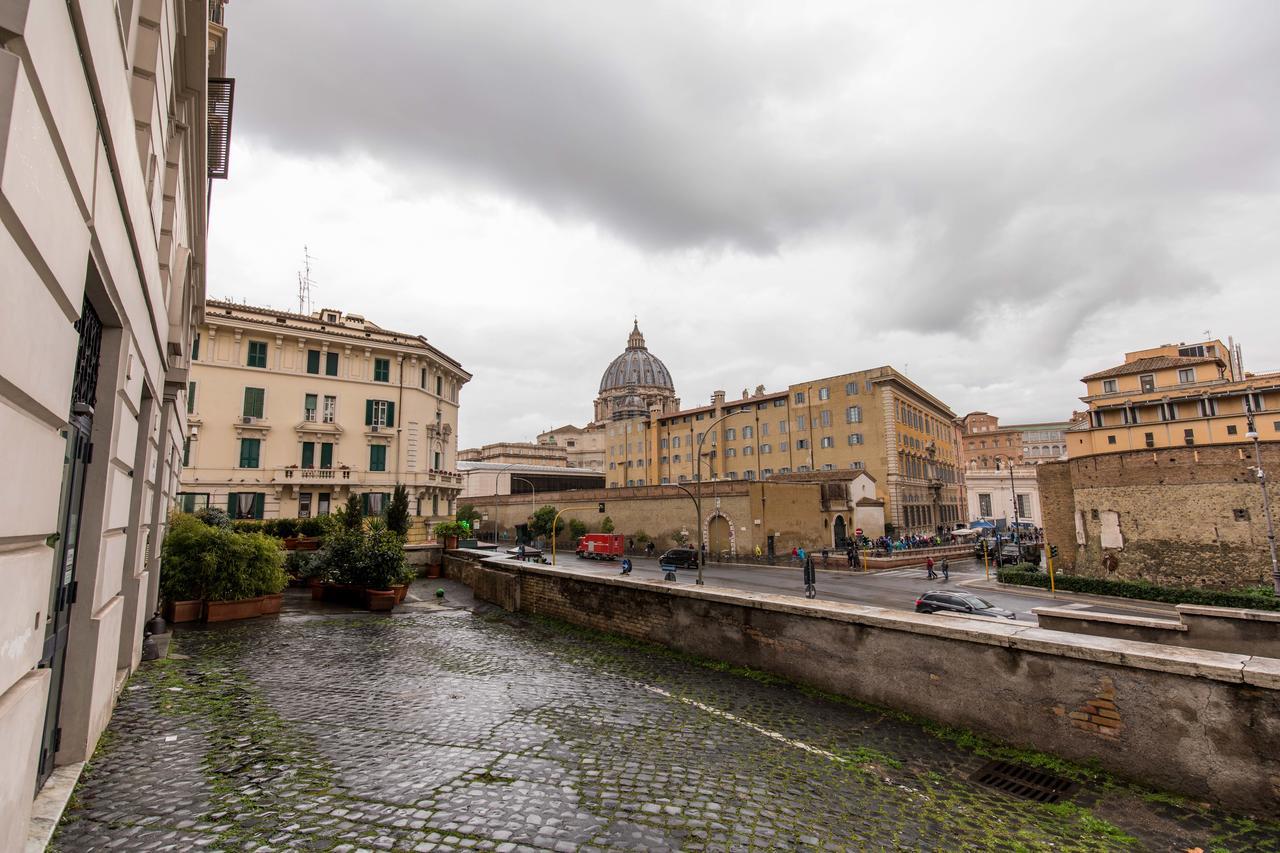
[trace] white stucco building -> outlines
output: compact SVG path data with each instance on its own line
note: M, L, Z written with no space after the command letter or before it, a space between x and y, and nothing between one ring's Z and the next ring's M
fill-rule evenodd
M90 754L110 718L118 690L139 661L144 623L156 608L160 545L180 466L192 327L204 307L208 182L226 174L232 82L223 78L226 37L220 0L8 0L0 3L0 343L0 464L5 473L0 531L0 574L5 588L0 610L0 851L23 849L34 794L59 767L71 774Z
M1035 465L1025 465L1003 470L970 470L965 472L966 491L970 521L988 521L1001 525L1011 522L1015 519L1020 522L1029 522L1038 527L1043 527L1039 490Z

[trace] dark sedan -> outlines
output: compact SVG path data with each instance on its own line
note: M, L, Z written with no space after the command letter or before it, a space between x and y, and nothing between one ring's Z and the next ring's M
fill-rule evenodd
M1015 619L1015 614L1011 611L997 607L978 596L966 593L939 591L928 591L918 598L915 603L915 611L921 613L950 612L1009 619Z

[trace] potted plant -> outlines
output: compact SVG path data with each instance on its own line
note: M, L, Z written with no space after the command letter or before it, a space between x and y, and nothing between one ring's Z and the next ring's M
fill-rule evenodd
M165 603L165 617L172 624L196 621L204 616L204 590L216 567L216 556L208 546L222 528L206 523L194 515L177 515L172 519L162 547L162 566L160 582L161 596ZM225 515L212 517L215 522L225 520Z
M361 543L360 558L361 579L365 587L365 598L368 608L375 611L390 611L398 601L397 591L391 587L399 582L405 571L405 560L402 541L396 533L388 528L381 519L373 519Z
M454 549L458 547L458 538L467 535L471 532L468 527L458 521L446 521L435 525L434 534L437 540L443 543L445 548Z

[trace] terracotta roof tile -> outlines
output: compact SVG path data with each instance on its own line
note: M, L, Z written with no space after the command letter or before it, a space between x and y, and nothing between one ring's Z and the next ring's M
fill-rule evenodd
M1081 381L1087 381L1143 373L1163 369L1215 362L1217 358L1200 357L1154 356L1137 360L1085 376Z

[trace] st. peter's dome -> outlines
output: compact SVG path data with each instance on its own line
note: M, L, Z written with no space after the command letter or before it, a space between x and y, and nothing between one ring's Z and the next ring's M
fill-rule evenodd
M667 369L661 360L647 350L643 335L639 330L637 320L629 337L626 350L614 359L603 374L599 389L600 394L625 389L631 386L643 388L660 388L674 391L674 385Z

